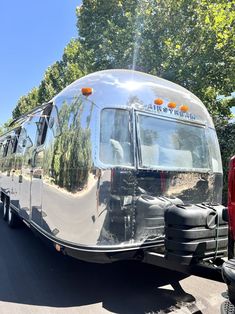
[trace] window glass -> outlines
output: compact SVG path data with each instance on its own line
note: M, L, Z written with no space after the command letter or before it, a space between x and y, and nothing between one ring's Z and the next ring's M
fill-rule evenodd
M56 105L55 106L54 104L53 109L50 116L49 124L49 128L52 130L54 137L57 137L61 135L61 127L59 118L58 109Z
M38 123L38 133L37 142L37 146L43 145L45 141L48 127L49 121L50 116L52 108L52 104L49 104L43 111Z
M21 132L19 136L17 148L16 153L20 153L19 154L23 153L24 149L25 146L26 148L27 142L27 134L25 129L24 126L21 130Z
M12 145L11 152L12 154L16 153L18 143L19 137L21 130L21 128L19 128L14 131L14 136L12 138Z
M0 157L2 157L4 148L3 142L1 142L0 145Z
M10 138L9 138L4 142L3 147L4 147L3 150L3 157L6 157L8 153L9 146L10 142Z
M133 166L133 147L131 141L130 119L130 115L129 111L118 109L104 109L101 113L101 121L100 144L100 160L104 163L111 165L120 165Z
M144 167L158 167L162 169L172 169L170 168L188 170L199 169L206 172L211 166L207 140L204 126L203 127L181 123L175 121L165 120L150 116L144 115L138 115L138 128L140 144L141 164Z
M15 137L12 133L11 138L9 141L8 151L7 154L8 156L12 154L13 152L13 150Z

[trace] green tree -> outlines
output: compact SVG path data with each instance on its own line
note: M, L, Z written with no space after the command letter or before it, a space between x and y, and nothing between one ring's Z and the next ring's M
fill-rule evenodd
M49 101L64 87L63 84L63 71L62 62L58 61L55 63L46 70L44 77L39 86L38 94L38 98L39 104L41 104Z
M189 89L202 99L213 116L220 116L229 115L229 105L221 111L216 100L217 95L222 94L228 95L233 91L235 75L235 57L231 54L234 49L235 39L234 35L235 31L235 1L215 0L190 1L186 0L175 1L171 0L112 0L108 1L102 0L84 0L82 5L77 11L79 32L81 43L92 56L93 62L91 66L92 71L108 68L133 68L171 80Z
M4 124L0 126L0 135L8 131L9 127L9 126L13 120L11 117L10 119L6 120L8 121L4 123Z
M14 119L25 113L29 111L38 105L39 105L38 98L38 88L34 88L26 95L21 97L18 102L14 110L13 111L12 115Z
M66 86L82 76L86 75L87 74L91 71L90 68L90 64L92 63L91 58L91 53L90 53L84 49L84 48L81 44L80 40L78 38L76 39L72 39L66 47L65 46L64 53L62 58L64 73L64 85Z

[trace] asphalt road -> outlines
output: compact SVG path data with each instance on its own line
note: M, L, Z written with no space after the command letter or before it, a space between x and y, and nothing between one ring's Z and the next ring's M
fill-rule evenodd
M199 278L191 276L183 279L182 275L164 270L148 265L130 262L103 265L84 263L61 255L48 247L25 226L18 229L10 229L4 221L0 218L0 314L11 313L44 313L82 313L120 313L124 314L161 313L168 313L172 311L176 313L192 313L194 303L203 313L210 314L220 313L220 305L225 299L221 294L227 290L225 284ZM186 294L172 288L170 284L178 280L182 278L181 282ZM191 303L186 302L196 300Z

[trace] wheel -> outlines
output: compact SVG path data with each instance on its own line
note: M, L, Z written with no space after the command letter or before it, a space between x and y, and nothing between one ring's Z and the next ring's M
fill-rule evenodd
M19 226L19 225L21 221L17 213L14 212L10 206L8 206L8 220L7 218L8 225L9 227L14 228L18 226Z
M8 201L7 197L4 197L3 204L3 218L6 222L8 218L9 199Z

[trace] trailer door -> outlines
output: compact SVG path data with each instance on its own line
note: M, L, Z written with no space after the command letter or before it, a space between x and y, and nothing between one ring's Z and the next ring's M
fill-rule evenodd
M37 124L36 148L34 150L32 158L32 171L31 194L31 212L30 221L38 225L42 225L42 201L43 179L44 174L43 171L43 167L45 163L44 157L45 153L45 144L47 136L50 116L53 106L50 102L42 111Z
M20 167L21 167L18 178L19 194L19 213L24 219L29 220L31 215L31 192L33 172L33 157L35 153L36 146L37 124L39 119L37 114L33 115L24 125L24 131L21 139L22 143L21 152L18 156Z

